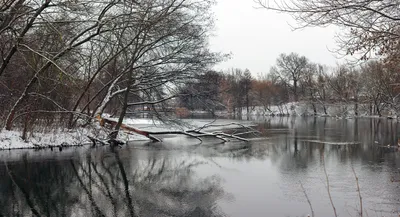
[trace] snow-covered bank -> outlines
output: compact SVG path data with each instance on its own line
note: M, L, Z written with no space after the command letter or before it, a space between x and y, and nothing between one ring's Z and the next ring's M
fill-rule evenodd
M58 129L52 130L48 132L35 132L29 135L26 140L22 139L22 132L18 131L8 131L3 128L0 132L0 150L17 149L35 149L57 147L80 146L87 144L91 142L88 136L98 138L106 138L110 131L107 130L98 126L84 127L82 127L71 129ZM129 134L122 132L118 135L120 139L126 141L144 140L144 136ZM94 125L99 125L95 123Z
M308 102L290 102L285 104L266 107L260 106L251 107L249 113L250 116L314 116L314 107ZM380 117L376 114L371 114L371 110L370 105L362 104L358 104L356 110L355 104L350 104L339 103L335 104L327 104L323 105L319 104L315 104L316 116L336 117L342 118L363 117L371 117L373 118ZM396 112L390 109L385 109L381 111L381 117L390 118L397 118ZM247 112L246 108L242 108L242 116L245 117L247 116ZM354 113L357 109L358 114Z
M104 128L100 127L96 122L91 127L70 129L59 129L48 132L35 132L29 135L26 140L22 140L22 132L18 131L8 131L3 128L0 132L0 150L19 149L34 149L58 147L81 146L87 144L92 144L88 136L102 139L106 139L110 132ZM193 120L187 119L179 120L179 124L168 124L157 120L147 119L138 119L126 118L123 123L130 126L133 126L138 129L155 132L177 130L186 130L198 128L210 124L216 125L217 126L208 127L207 130L215 131L235 127L234 125L229 125L230 123L239 121L227 120L208 120L204 119L198 120ZM150 140L146 137L141 135L125 132L121 130L117 138L125 142L140 141L145 141ZM247 126L255 125L251 122L247 121L240 121L240 124Z

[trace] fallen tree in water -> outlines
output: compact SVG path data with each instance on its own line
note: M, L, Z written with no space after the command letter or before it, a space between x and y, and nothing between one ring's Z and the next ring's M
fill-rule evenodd
M163 141L159 138L155 136L159 135L182 135L199 140L201 144L204 138L211 138L219 140L223 143L233 140L247 142L250 140L243 136L250 135L260 135L261 133L253 128L252 127L237 123L217 124L209 123L197 128L188 130L177 130L155 131L149 131L141 129L136 128L132 126L126 124L122 124L120 128L125 133L132 134L137 134L145 137L149 139L153 142L161 142ZM124 143L121 141L116 139L117 137L118 131L112 131L108 136L107 140L103 141L96 138L90 137L88 138L92 141L93 145L99 144L104 145L108 144L112 145L119 144L117 145ZM119 121L115 120L97 115L96 119L99 121L100 126L113 130ZM229 133L221 131L211 131L212 127L225 128L229 128L233 130L233 131Z

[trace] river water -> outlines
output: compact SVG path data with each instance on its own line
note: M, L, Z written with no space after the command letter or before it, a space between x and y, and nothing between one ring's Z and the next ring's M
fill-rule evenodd
M240 142L221 144L211 141L199 145L188 139L165 138L163 144L136 143L112 150L109 146L92 149L87 147L53 151L1 151L0 156L4 161L0 166L0 216L264 216L303 216L312 215L310 204L316 216L334 216L333 206L339 216L358 216L362 207L362 216L399 216L400 208L400 158L398 146L399 127L396 121L381 119L353 119L345 120L329 118L269 118L255 121L265 137L248 143ZM358 177L359 193L357 186L356 175ZM327 180L329 184L329 194L327 188Z

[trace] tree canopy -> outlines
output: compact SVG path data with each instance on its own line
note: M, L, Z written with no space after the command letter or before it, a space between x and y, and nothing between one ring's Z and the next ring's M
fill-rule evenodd
M153 106L179 96L176 87L199 74L207 72L213 64L221 60L222 56L208 50L208 35L213 26L213 17L209 8L214 4L214 0L143 0L133 1L111 0L103 1L79 0L75 1L65 0L24 0L12 1L6 0L0 6L0 96L5 100L0 111L5 120L5 127L11 130L14 120L27 115L38 118L43 113L47 119L52 114L68 114L63 116L72 127L76 122L77 118L92 117L106 110L111 113L116 112L122 119L129 109L144 105Z
M367 59L373 56L383 57L393 61L399 59L400 21L400 12L399 8L400 4L400 0L337 0L333 1L329 0L280 0L276 1L264 0L256 0L261 6L267 9L286 13L290 14L296 21L299 28L311 26L319 26L336 25L343 28L344 31L339 33L338 42L345 54L360 54L362 59Z

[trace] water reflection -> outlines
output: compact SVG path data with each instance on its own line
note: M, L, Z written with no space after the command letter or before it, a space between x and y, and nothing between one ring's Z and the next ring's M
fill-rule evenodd
M270 194L279 195L280 199L271 199L271 205L264 205L261 209L246 203L246 209L253 208L259 211L252 216L261 216L266 213L279 216L306 216L311 213L300 186L302 182L314 205L317 216L332 216L333 214L326 190L326 179L322 169L325 163L331 185L333 200L340 216L356 216L359 206L355 178L352 172L352 166L360 179L361 191L363 198L364 213L374 216L398 216L400 204L399 200L400 192L398 182L394 182L400 180L398 144L399 129L396 121L380 119L357 119L343 120L320 118L280 118L278 119L268 119L260 123L261 128L270 139L264 142L255 142L245 151L241 150L239 155L232 154L224 155L232 157L237 160L247 159L245 167L254 170L259 170L258 174L247 172L250 176L254 176L258 179L245 180L252 186L260 186L257 190L251 191L255 198L265 201ZM276 186L272 189L268 188L268 192L258 193L267 185ZM234 213L228 213L233 216L241 216ZM241 203L240 197L236 205ZM234 184L239 188L239 183Z
M364 214L371 216L398 216L400 204L399 198L400 194L400 157L397 146L399 133L398 122L381 119L360 119L340 120L328 118L272 118L259 121L258 129L268 138L247 143L240 142L225 144L204 143L200 146L190 146L182 140L174 144L171 138L168 143L148 146L133 145L114 150L108 148L80 150L62 158L33 157L44 152L29 152L24 156L12 161L4 153L0 155L5 162L0 168L0 216L202 216L306 216L311 212L300 184L302 184L314 208L316 216L334 216L326 189L326 177L323 171L325 165L330 183L332 199L340 216L356 216L360 207L355 179L351 169L354 168L359 179L363 200Z
M155 152L149 152L145 158L138 156L134 149L125 148L117 151L94 151L82 159L72 159L68 160L31 162L26 160L20 163L6 163L1 167L0 192L0 215L5 216L138 216L222 216L221 212L215 202L225 196L218 177L194 178L192 170L203 162L195 160L175 161L168 156Z

